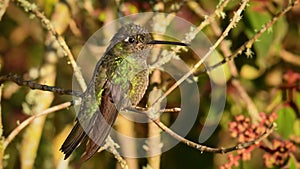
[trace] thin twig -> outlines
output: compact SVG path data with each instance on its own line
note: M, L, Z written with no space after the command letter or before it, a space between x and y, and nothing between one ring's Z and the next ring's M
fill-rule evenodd
M210 71L219 66L224 64L229 61L237 57L246 49L250 49L255 41L277 21L278 21L278 19L284 15L289 11L297 4L298 4L298 0L296 1L294 1L291 3L284 9L273 17L269 22L262 26L260 30L249 40L246 42L241 46L231 55L225 58L220 62L212 66L207 70Z
M222 0L217 6L217 7L214 12L210 15L206 17L205 16L205 20L201 22L201 23L196 29L189 33L187 34L190 36L186 36L184 41L182 42L188 43L192 41L195 37L202 29L208 25L214 20L216 16L221 16L223 18L225 15L223 11L224 8L226 7L230 0ZM190 5L191 8L196 11L198 10L196 6L192 5ZM180 49L179 46L178 49Z
M179 113L181 110L181 108L180 108L174 107L176 108L167 108L159 110L158 113ZM132 107L126 108L126 110L133 111L137 113L141 112L145 112L149 110L150 109L146 108L135 106L136 107Z
M115 159L116 158L120 165L122 169L129 169L128 165L125 159L123 158L122 157L117 150L117 148L120 146L114 142L111 137L108 137L106 140L106 142L114 143L112 147L112 145L110 145L107 147L105 148L111 151L114 155ZM107 145L106 143L105 145Z
M282 16L287 12L292 9L293 5L294 5L298 2L294 2L296 3L292 3L286 8L279 13L270 21L265 25L267 26L262 26L261 30L254 36L237 50L232 55L228 47L225 43L221 42L221 49L224 53L226 57L220 62L210 67L203 72L211 71L221 65L226 63L236 57L240 54L247 48L250 48L257 39L267 30ZM232 83L239 92L238 92L243 99L247 106L248 111L254 122L258 122L260 118L258 114L258 110L253 102L250 97L237 79L232 79ZM230 70L232 74L234 77L238 77L238 74L236 68L234 64L229 64L231 69ZM216 35L219 31L220 30L215 30ZM217 27L212 27L215 28L219 28Z
M242 99L246 104L250 115L254 123L257 123L260 119L257 108L247 93L245 89L240 83L237 79L232 79L232 81L231 81L233 85L239 92L238 92L240 95ZM220 49L226 57L231 55L232 54L231 51L226 42L222 41L220 45ZM216 22L215 20L210 20L212 29L216 36L220 36L222 32L221 28L219 26ZM233 61L231 62L229 62L230 71L233 77L238 77L238 72L236 67ZM208 68L204 71L210 70L212 69Z
M0 84L0 169L4 168L3 167L3 163L4 151L5 150L3 145L4 145L3 129L2 118L2 108L1 104L2 100L1 101L2 97L2 94L3 86L4 85Z
M0 3L0 21L1 21L3 16L6 11L7 8L9 4L9 0L2 0Z
M234 78L231 82L236 89L237 89L239 94L245 103L246 103L247 109L254 123L258 123L259 122L261 118L260 118L258 110L256 106L250 97L247 93L243 86L240 84L239 80L238 80Z
M0 106L0 140L3 134L3 130L2 115L2 108L1 103ZM2 102L2 96L3 86L4 85L0 84L0 103Z
M146 152L147 150L148 155L147 159L148 161L148 165L153 169L158 169L160 168L161 160L161 149L162 147L161 138L160 134L161 130L155 123L150 121L148 124L148 138L145 147ZM157 85L161 84L161 74L160 70L156 69L157 70L154 70L150 79L150 85L156 84L151 91L148 98L147 104L152 105L153 100L154 101L163 93L162 90L157 87ZM155 104L157 105L154 105L153 109L158 110L159 110L161 106L160 104ZM152 111L150 116L153 117L159 115L159 113L155 112ZM156 121L160 121L159 116ZM156 155L154 157L154 154L158 154Z
M15 74L7 74L9 75L4 75L0 76L0 84L6 81L12 81L19 85L20 86L26 86L32 89L36 89L46 91L48 91L63 95L72 95L78 97L80 97L83 93L81 92L68 89L61 88L53 86L44 85L30 81L22 79L22 77Z
M66 43L64 39L56 30L49 19L41 12L39 11L37 6L33 3L29 2L25 0L15 0L19 6L21 6L25 11L30 13L32 14L40 20L44 28L53 35L60 46L64 52L65 55L68 56L70 62L68 62L72 65L74 72L74 74L80 86L83 91L85 90L87 86L86 85L83 77L81 73L80 69L77 65L73 55L71 51Z
M87 87L79 67L77 65L74 58L72 53L69 48L62 36L57 32L51 23L51 22L43 13L39 11L36 5L25 0L15 0L19 6L20 5L26 12L33 14L36 17L41 21L42 25L48 32L54 36L59 45L63 50L65 55L68 56L70 62L69 63L71 64L74 71L74 76L75 74L76 79L80 86L83 91L85 91ZM107 141L108 146L109 145L111 145L112 150L116 148L112 145L116 144L111 138L111 141ZM116 158L119 154L118 153L116 149L114 154Z
M20 132L21 131L27 126L34 120L39 117L44 116L62 109L67 108L71 106L72 106L73 102L67 102L60 104L49 108L38 114L31 116L25 120L13 130L5 140L3 146L4 151L10 143Z
M250 40L246 42L237 50L232 54L231 53L220 62L212 66L205 70L206 71L211 71L221 65L224 64L238 56L238 55L242 53L242 51L246 49L250 49L254 42L267 30L282 16L290 10L291 10L293 6L298 2L296 0L296 2L289 4L287 8L286 8L280 12L269 21L266 25L262 27L258 33L253 36ZM235 78L230 82L234 85L233 86L238 90L238 92L243 99L243 100L246 104L250 115L255 123L257 123L260 119L257 108L246 91L242 86L239 81ZM230 64L231 69L230 70L233 76L238 78L238 72L237 74L236 68L234 64ZM224 49L225 52L229 50L222 48L220 49ZM223 47L228 48L224 44Z
M194 29L187 33L185 39L181 42L187 43L187 44L191 42L202 29L208 25L209 25L210 21L214 20L214 18L220 14L224 13L223 12L224 7L226 7L226 6L230 0L222 0L224 1L220 1L220 2L217 6L217 7L212 14L207 17L205 17L205 20L201 22L201 24L195 29ZM166 55L164 58L170 58L176 55L176 53L179 53L181 49L186 48L183 46L174 46L176 47L172 47L172 51L163 51L168 53ZM157 62L150 66L153 67L159 67L167 61L163 61L165 62ZM190 2L186 2L189 4L190 4ZM163 59L165 60L167 59ZM165 23L165 20L164 21Z
M296 54L290 52L284 49L283 48L280 52L280 57L285 61L294 65L299 66L300 66L300 56Z
M271 125L267 127L265 132L255 139L251 141L240 143L234 146L225 148L221 147L222 148L215 148L202 145L189 140L179 135L173 131L172 130L157 119L153 118L150 113L146 112L142 112L133 108L129 110L132 111L143 114L145 115L159 127L168 134L175 139L185 144L190 147L194 148L200 151L200 152L219 153L223 154L226 153L246 148L252 145L257 144L267 137L273 132L276 127L276 123L272 123Z
M209 51L202 57L200 61L195 64L192 69L183 76L170 87L160 98L156 100L153 104L154 105L157 103L159 103L164 99L175 89L184 81L198 69L211 54L216 48L223 40L228 34L231 29L236 26L237 22L240 21L241 17L241 14L247 5L248 4L248 0L243 0L243 1L239 8L235 13L234 11L234 15L230 23L219 38L214 44L214 45L210 47Z
M180 108L174 107L176 108L168 108L160 110L159 113L179 113L181 110L181 108Z
M169 128L162 123L153 119L150 119L154 122L164 131L166 132L174 138L190 147L192 147L202 152L219 153L223 154L226 153L246 148L252 145L257 144L271 134L274 130L276 126L276 124L274 123L266 129L266 131L261 135L257 138L253 140L248 142L240 143L234 146L226 148L214 148L202 145L199 144L186 139L183 137L179 135L174 132Z

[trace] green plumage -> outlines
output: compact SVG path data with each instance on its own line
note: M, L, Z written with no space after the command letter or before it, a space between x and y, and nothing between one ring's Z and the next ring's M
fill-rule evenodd
M103 56L97 63L93 75L92 79L84 93L78 115L76 119L76 123L60 149L65 155L65 159L69 157L71 154L79 145L87 140L84 154L82 156L81 160L84 161L92 157L104 143L118 114L120 109L137 105L144 95L148 85L149 74L146 59L153 44L166 44L186 46L188 45L186 44L178 42L158 41L153 40L149 32L143 27L133 24L127 24L119 29L112 39L110 44Z
M88 86L88 88L84 93L76 123L61 148L61 150L65 155L65 159L69 157L74 150L85 140L88 140L86 144L85 152L82 156L82 162L93 156L104 143L117 116L120 109L136 105L142 98L147 88L149 74L146 59L152 45L147 43L153 40L149 33L143 28L134 24L129 24L122 27L113 38L103 57L98 61L91 81Z

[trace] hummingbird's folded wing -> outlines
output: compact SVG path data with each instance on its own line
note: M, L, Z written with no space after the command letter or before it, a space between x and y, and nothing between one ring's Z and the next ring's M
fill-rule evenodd
M89 93L89 95L83 98L79 113L75 125L60 149L65 155L66 160L74 150L87 139L88 139L85 149L85 153L82 155L81 160L85 161L92 157L96 153L100 147L104 145L105 141L108 136L112 126L115 121L118 114L118 111L114 102L113 101L111 91L115 89L120 87L114 87L110 83L106 83L107 86L99 93L97 93L101 96L100 103L96 107L96 109L90 108L97 104L95 97L90 95L95 95L94 92Z
M91 129L88 135L89 139L86 146L85 153L82 155L81 160L84 161L88 160L90 158L97 152L100 147L104 145L105 141L108 136L112 126L114 123L118 114L118 111L112 99L110 90L106 89L103 93L101 101L101 103L97 112L93 118L94 121Z

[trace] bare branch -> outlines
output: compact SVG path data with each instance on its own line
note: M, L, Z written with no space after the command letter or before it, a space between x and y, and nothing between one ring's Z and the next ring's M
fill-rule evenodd
M4 0L0 2L0 21L1 21L3 16L6 11L7 8L9 4L9 0Z
M239 22L241 18L241 14L242 12L245 8L248 3L248 0L243 0L243 1L239 8L235 13L234 11L234 15L230 23L219 38L209 50L201 59L200 61L196 63L190 71L183 76L173 85L158 99L152 104L154 105L157 103L159 103L165 98L175 89L184 81L197 70L212 53L216 48L223 40L228 34L231 29L236 26L237 22Z
M290 52L284 49L283 48L280 52L280 57L281 55L282 59L289 63L293 64L297 66L300 66L300 56L296 54Z
M164 131L166 132L174 138L190 147L194 148L201 151L201 152L220 153L222 154L246 148L252 145L257 144L270 135L274 130L276 126L276 124L274 123L270 126L267 129L261 136L253 140L248 142L240 143L234 146L226 148L214 148L202 145L199 144L186 139L179 135L174 132L166 126L161 122L159 122L153 119L150 119L154 122Z
M22 79L22 77L15 74L7 74L9 75L4 75L0 76L0 84L6 81L12 81L21 86L26 86L32 89L36 89L46 91L48 91L63 95L71 95L79 97L84 93L81 92L68 89L60 88L53 86L43 85L38 83L32 82L34 81L29 81Z
M15 0L19 6L20 6L27 12L32 14L39 19L46 30L53 35L60 46L63 50L65 55L68 56L69 59L74 71L74 74L80 86L83 91L85 90L87 86L86 85L83 77L81 73L80 69L77 65L73 55L71 51L63 38L57 31L53 26L51 22L43 13L39 11L37 6L33 3L29 2L25 0Z
M276 123L272 123L271 125L266 127L266 131L261 135L255 139L251 141L240 143L234 146L226 148L216 148L210 147L196 143L185 138L179 135L173 131L157 119L153 118L150 113L146 112L142 112L139 110L132 108L127 109L129 110L137 113L141 113L144 114L159 127L168 134L175 139L185 144L190 147L194 148L200 151L200 152L219 153L223 154L226 153L246 148L252 145L257 144L270 135L274 130L276 126Z
M277 21L278 21L278 19L284 15L289 11L297 4L298 4L298 0L296 1L294 1L291 3L284 9L273 17L269 22L262 26L262 27L251 39L246 42L241 46L231 55L225 58L220 62L210 67L208 71L210 71L219 66L226 63L227 62L237 57L246 49L250 49L252 46L254 42L256 42L257 39Z
M4 168L3 167L3 162L4 150L5 150L3 145L4 145L3 129L2 118L2 109L1 104L0 105L0 169ZM1 83L0 88L0 103L1 103L2 99L1 101L2 97L2 92L3 86Z
M30 117L25 120L13 130L5 140L3 146L4 151L10 143L20 132L21 131L27 126L34 120L39 117L44 116L57 111L60 110L70 107L73 103L71 102L67 102L60 104L49 108L38 114L34 115Z

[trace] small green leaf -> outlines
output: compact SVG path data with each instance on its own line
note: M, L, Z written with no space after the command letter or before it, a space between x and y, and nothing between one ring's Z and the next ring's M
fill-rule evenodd
M277 121L275 122L279 125L277 126L278 130L278 133L286 139L293 133L294 123L295 123L296 117L295 113L293 109L289 107L283 107L277 111L278 117Z
M294 133L296 136L300 136L300 119L296 119L296 121L294 123Z
M300 92L295 92L296 96L295 102L298 107L300 106Z
M247 24L246 26L246 30L245 32L248 37L248 38L252 38L262 27L265 27L265 25L271 18L270 14L267 12L258 12L253 9L254 8L248 8L250 9L246 9L245 13L248 26ZM266 31L258 38L254 44L254 47L257 58L257 63L258 63L260 67L264 68L266 65L265 59L269 52L270 48L273 43L274 37L274 32Z
M289 158L288 164L289 168L290 169L297 169L297 161L296 163L295 158Z
M243 65L241 69L241 76L244 78L252 80L258 78L261 74L261 72L259 70L252 66L248 65Z
M283 39L285 38L288 31L288 24L285 17L283 17L279 19L274 25L274 42L273 40L274 49L275 49L277 53L279 53L281 49Z

